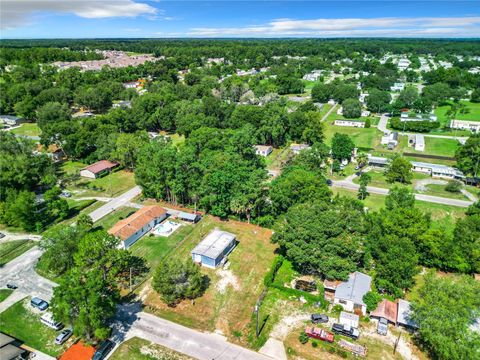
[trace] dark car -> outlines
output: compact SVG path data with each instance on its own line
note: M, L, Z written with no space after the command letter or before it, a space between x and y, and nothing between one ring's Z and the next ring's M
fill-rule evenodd
M333 325L331 330L335 333L342 335L347 336L353 339L357 340L360 336L359 330L350 326L337 323L333 324Z
M312 323L316 324L321 323L326 323L329 321L329 317L327 315L323 314L313 314L312 313L311 318Z
M6 236L5 234L0 232L0 239Z
M6 286L9 290L10 289L14 290L18 288L15 284L8 283Z
M362 175L362 171L359 171L354 174L357 176L361 176Z
M333 185L333 181L330 179L326 179L326 183L328 186L332 186Z
M110 340L106 340L104 341L103 341L95 352L92 358L92 360L101 360L105 358L108 354L114 347L115 343Z
M65 329L60 332L60 334L56 337L55 342L56 344L60 345L62 344L70 338L72 334L72 330L70 329Z
M33 297L31 300L31 306L37 308L42 311L47 309L49 305L46 301L37 297Z

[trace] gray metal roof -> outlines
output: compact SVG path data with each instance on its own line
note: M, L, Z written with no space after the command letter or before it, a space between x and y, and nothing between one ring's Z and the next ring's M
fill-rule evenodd
M349 278L347 282L343 282L336 287L335 297L340 299L347 300L351 301L357 304L365 305L363 301L363 296L370 290L371 284L371 277L367 275L357 271L349 275Z
M412 161L411 164L415 167L419 167L431 169L432 172L446 174L453 175L457 174L458 170L449 166L437 164L428 163L422 162L418 162Z
M216 229L211 232L193 249L191 253L205 256L212 259L216 259L224 250L227 247L235 240L235 235L221 230Z
M15 339L14 338L9 336L5 334L0 332L0 347L2 347L6 345L15 341Z
M398 303L398 308L397 323L404 325L405 325L418 328L418 326L415 322L410 319L411 313L411 306L410 302L407 301L399 298Z
M197 217L198 215L196 214L184 212L179 212L178 215L180 218L189 220L194 221Z
M386 164L388 163L389 159L383 157L369 156L368 159L369 163L382 164Z
M15 120L20 120L21 118L16 116L10 115L0 115L1 120L2 119Z

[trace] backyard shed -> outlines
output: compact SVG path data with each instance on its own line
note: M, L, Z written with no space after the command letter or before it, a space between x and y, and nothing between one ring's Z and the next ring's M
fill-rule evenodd
M370 313L370 317L383 318L387 320L393 324L396 324L397 320L397 315L398 307L397 303L386 299L383 299L382 301L378 303L377 308L373 311Z
M411 318L411 303L408 301L399 298L398 303L398 308L397 323L398 325L402 325L409 328L418 328L418 326Z
M193 213L181 212L179 212L177 216L179 219L190 222L194 223L198 222L201 218L201 216L197 214Z
M106 173L112 170L119 165L118 163L109 161L107 160L101 160L84 168L80 170L80 176L94 179L101 176Z
M236 243L236 239L235 235L218 229L215 229L206 236L191 252L193 261L202 265L203 266L211 268L216 268L222 261L232 250Z
M359 316L348 312L342 311L340 314L339 318L339 322L340 324L349 326L354 328L358 328L359 324Z

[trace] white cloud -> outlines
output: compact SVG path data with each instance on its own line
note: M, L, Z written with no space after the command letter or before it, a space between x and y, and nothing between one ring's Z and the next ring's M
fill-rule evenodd
M70 13L85 18L131 17L135 17L141 15L154 15L159 12L156 8L144 3L139 3L132 0L1 0L1 29L16 28L29 23L32 15L40 13Z
M266 24L255 26L220 28L206 27L190 29L187 36L212 37L269 37L294 36L331 37L360 37L369 36L392 37L419 37L424 36L429 37L461 37L475 37L480 36L480 17L475 16L444 18L419 17L415 18L360 18L300 20L290 19L275 19Z

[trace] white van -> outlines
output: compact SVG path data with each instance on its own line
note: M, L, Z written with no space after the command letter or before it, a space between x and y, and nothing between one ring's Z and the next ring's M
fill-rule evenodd
M42 323L55 330L59 330L64 326L59 322L58 322L53 319L53 314L50 312L48 312L43 315L42 315L40 319Z

